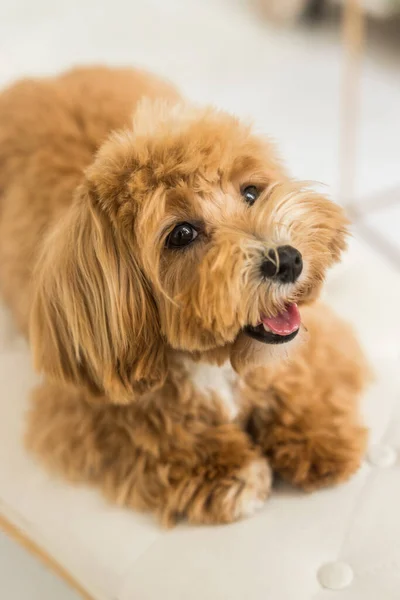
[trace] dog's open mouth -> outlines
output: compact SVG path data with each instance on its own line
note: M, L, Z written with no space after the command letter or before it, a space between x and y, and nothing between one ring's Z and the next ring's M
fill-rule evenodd
M287 305L284 311L273 317L269 317L261 316L261 320L259 324L255 326L246 326L244 332L251 337L263 343L274 344L280 344L288 342L295 338L299 331L301 322L301 318L297 304L293 303Z

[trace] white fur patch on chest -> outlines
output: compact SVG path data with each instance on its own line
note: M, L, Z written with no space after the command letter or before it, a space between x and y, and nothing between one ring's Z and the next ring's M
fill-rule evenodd
M189 359L185 359L184 363L193 384L197 391L204 395L212 393L219 397L223 405L231 420L235 419L239 410L237 388L237 375L228 361L221 366L200 362L195 362Z

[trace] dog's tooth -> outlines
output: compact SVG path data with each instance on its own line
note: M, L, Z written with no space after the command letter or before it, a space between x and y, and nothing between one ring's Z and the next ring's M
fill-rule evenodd
M272 333L272 330L264 323L263 322L263 327L265 331Z

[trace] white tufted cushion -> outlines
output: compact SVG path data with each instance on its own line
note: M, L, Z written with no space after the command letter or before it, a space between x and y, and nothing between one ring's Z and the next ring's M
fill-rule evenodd
M375 367L377 379L364 400L364 412L371 429L371 445L367 460L359 472L347 485L307 495L280 484L262 511L252 518L230 526L208 528L181 526L169 531L162 531L151 518L107 505L96 491L83 487L75 488L52 478L24 452L21 442L24 417L30 388L35 382L26 345L14 332L5 311L1 313L0 338L0 514L16 525L67 569L95 599L120 600L282 600L328 600L337 596L342 600L398 600L400 596L400 330L400 276L384 261L356 238L345 262L332 274L327 290L327 298L339 311L353 322Z

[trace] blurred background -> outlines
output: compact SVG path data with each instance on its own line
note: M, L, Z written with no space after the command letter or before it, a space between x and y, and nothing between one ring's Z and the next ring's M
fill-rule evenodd
M325 183L335 199L347 205L356 222L356 231L400 270L400 0L359 0L348 0L346 18L343 26L344 1L326 0L118 0L100 2L93 0L70 0L64 3L47 0L3 0L0 5L0 85L4 86L19 77L49 75L77 64L138 65L157 72L174 81L187 96L200 103L212 103L253 121L257 129L275 138L292 175ZM75 597L12 543L0 536L0 578L6 600L67 599Z

